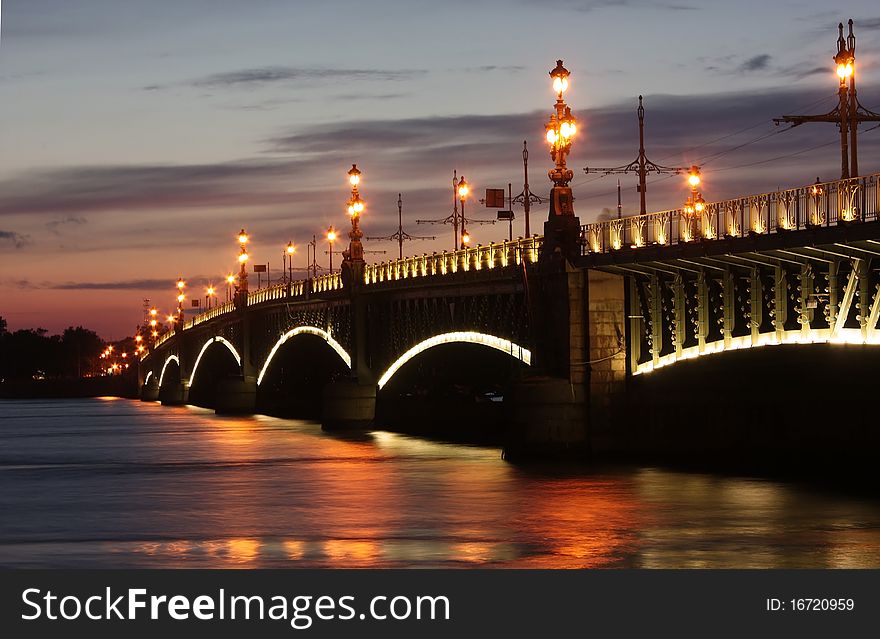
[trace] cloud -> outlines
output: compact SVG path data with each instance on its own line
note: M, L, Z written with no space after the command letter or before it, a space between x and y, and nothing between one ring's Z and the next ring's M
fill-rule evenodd
M70 225L77 226L83 225L87 223L87 218L80 216L68 215L62 219L51 221L45 224L48 229L53 233L58 234L61 227Z
M750 58L739 65L738 70L741 72L749 72L766 70L770 67L771 56L768 54L760 54Z
M529 140L532 191L543 196L550 189L545 173L549 160L541 135L547 112L536 112L381 120L339 121L306 129L286 129L263 141L266 150L260 158L213 164L173 165L87 166L28 172L0 182L0 217L45 215L54 221L113 212L114 242L148 252L150 246L170 246L197 233L204 239L195 250L221 244L231 228L236 232L243 220L261 238L269 238L283 228L295 240L340 222L341 206L347 196L345 172L353 161L365 171L364 194L368 202L364 231L372 235L397 226L396 193L403 192L408 232L415 219L445 218L451 208L451 180L453 169L465 174L481 197L483 188L504 188L510 181L518 194L522 178L522 140ZM814 180L817 174L829 179L836 177L839 158L833 147L775 162L737 168L835 140L834 125L808 125L789 131L773 126L771 119L787 113L822 112L835 106L822 90L788 86L784 90L706 95L648 95L645 99L647 156L655 162L675 167L706 162L706 199L744 195ZM579 214L586 221L595 216L616 191L612 179L581 173L583 166L613 166L630 163L637 154L636 98L623 103L575 112L582 124L568 164L576 171L574 186ZM679 180L652 175L648 206L664 208L678 199ZM862 158L866 164L880 141L880 132L868 132L859 139ZM634 196L634 176L621 176L626 207ZM71 249L84 253L106 242L97 235ZM866 93L862 100L871 105L877 99ZM436 227L436 234L445 237L445 230Z
M854 32L861 30L880 30L880 17L875 18L866 19L858 20L854 20Z
M158 164L119 166L88 166L30 171L0 183L0 216L31 214L65 215L61 222L77 224L83 213L102 211L130 211L175 208L249 206L282 202L283 195L276 190L266 189L266 181L275 178L288 177L303 167L301 162L285 160L244 160L237 162L186 165Z
M206 75L175 84L205 89L218 88L234 88L251 89L261 86L281 83L338 81L402 81L428 73L423 69L372 69L317 67L268 66L264 67L249 68ZM166 85L152 84L142 87L144 91L153 91L166 88Z
M0 230L0 242L4 242L13 246L18 250L31 243L31 239L29 235L17 233L18 232Z
M169 287L169 279L137 279L101 282L78 282L74 281L58 282L43 281L37 282L25 279L21 279L8 282L12 287L25 290L116 290L149 291L165 289ZM201 282L206 279L202 277L188 278L189 283Z

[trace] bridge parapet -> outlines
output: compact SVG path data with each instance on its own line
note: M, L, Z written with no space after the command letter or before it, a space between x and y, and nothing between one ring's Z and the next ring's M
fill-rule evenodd
M184 330L189 329L197 325L226 313L230 312L235 309L233 301L228 301L221 305L219 305L195 316L184 323Z
M583 225L581 229L582 254L609 253L617 250L677 244L698 241L761 235L854 222L877 220L880 209L880 174L875 173L867 176L821 183L729 200L707 203L700 217L688 217L681 208Z
M520 238L516 240L477 246L456 251L427 254L367 265L364 272L365 284L369 285L383 282L476 270L489 269L511 265L529 264L536 263L543 241L541 235L528 238Z

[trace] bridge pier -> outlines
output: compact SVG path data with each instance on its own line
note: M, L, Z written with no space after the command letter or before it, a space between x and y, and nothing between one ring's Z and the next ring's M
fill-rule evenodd
M359 384L356 380L346 379L328 383L323 389L322 429L326 431L356 429L362 429L371 427L375 418L376 396L376 385Z
M159 399L162 405L168 405L172 406L183 405L188 402L189 390L189 385L188 381L182 381L174 384L168 383L164 384L159 392Z
M588 423L586 393L583 385L574 384L568 380L548 377L531 379L518 384L512 389L510 415L504 445L503 454L505 459L513 460L538 457L565 457L580 458L589 455L591 448L588 435Z
M256 408L257 382L256 377L239 375L225 378L218 382L215 399L215 414L253 414Z
M140 397L141 401L150 402L154 402L158 400L160 390L158 380L155 376L150 376L149 380L141 387Z

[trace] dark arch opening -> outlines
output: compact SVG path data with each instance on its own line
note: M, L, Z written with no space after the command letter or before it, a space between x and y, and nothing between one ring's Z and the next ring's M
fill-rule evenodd
M202 355L191 381L188 400L190 404L208 408L216 408L217 388L222 380L232 376L240 376L241 368L235 357L225 344L215 341L209 345Z
M483 345L468 343L450 343L429 348L403 365L379 392L377 398L377 424L389 426L395 430L463 441L498 443L502 441L512 385L521 379L528 366L508 354Z
M164 370L160 367L157 376L157 380L161 380L161 384L159 390L159 399L165 399L169 398L174 395L176 386L177 388L181 381L181 373L179 364L176 358L162 363Z
M258 388L257 403L260 411L272 415L310 419L320 419L323 388L330 381L348 376L349 368L336 351L322 337L304 333L291 338L279 347L269 365Z
M663 459L689 465L772 473L808 468L812 474L837 472L842 466L859 466L859 456L874 456L880 442L880 429L876 425L873 387L880 364L880 346L866 345L786 344L730 351L676 363L647 374L634 376L628 385L624 416L617 426L617 438L628 450L645 459Z

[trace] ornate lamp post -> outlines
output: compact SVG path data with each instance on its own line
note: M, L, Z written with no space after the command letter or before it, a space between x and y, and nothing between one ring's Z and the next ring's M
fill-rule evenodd
M214 285L209 285L206 289L206 308L211 309L211 304L212 298L216 297L216 291Z
M326 236L329 246L329 273L332 274L333 272L333 264L332 260L333 250L333 243L337 238L337 232L332 225L327 231Z
M240 248L238 259L240 266L238 277L235 283L235 296L239 304L246 306L248 290L248 285L247 264L249 257L246 246L250 239L246 231L242 228L238 237Z
M176 285L178 306L177 307L176 322L178 326L182 328L184 317L184 312L183 303L185 300L185 295L184 291L185 287L185 282L182 278L178 278Z
M699 168L694 164L690 169L688 175L688 183L691 189L691 193L688 197L683 207L683 215L685 219L685 229L682 237L685 241L689 241L693 239L695 235L693 231L694 221L700 219L705 209L705 202L702 196L698 191L697 188L701 182L701 176Z
M819 115L803 115L785 116L773 119L776 124L784 122L795 126L809 122L830 122L838 125L840 132L841 158L841 180L859 175L857 142L858 132L858 124L865 122L880 122L880 113L873 112L860 104L857 95L855 83L855 61L856 39L853 32L853 20L848 20L848 35L844 37L844 23L838 23L837 52L833 59L836 65L836 72L839 79L838 96L838 105L827 113Z
M352 164L352 168L348 172L349 180L351 187L351 196L349 200L347 209L351 220L352 229L349 234L350 240L349 248L344 255L345 260L362 262L364 258L364 249L361 241L363 234L359 227L359 219L361 214L365 208L365 204L360 197L358 187L361 177L361 172L357 169L356 164Z
M158 322L157 318L158 310L154 307L152 307L149 312L150 318L149 323L151 332L151 336L155 342L158 337Z
M557 95L554 112L545 126L547 140L550 146L550 155L556 166L547 173L554 184L551 193L550 217L561 215L574 216L571 188L568 186L574 174L566 165L566 156L570 153L572 140L577 130L577 123L563 97L564 93L568 88L570 72L563 67L562 60L557 60L557 66L549 72L553 88Z
M295 252L296 248L290 240L285 249L283 256L287 261L288 275L288 284L292 283L292 264L293 256Z
M458 184L458 188L457 190L461 207L461 226L460 249L464 249L470 241L470 237L465 227L465 223L466 219L465 214L465 204L469 190L469 185L466 181L463 175L462 175Z

